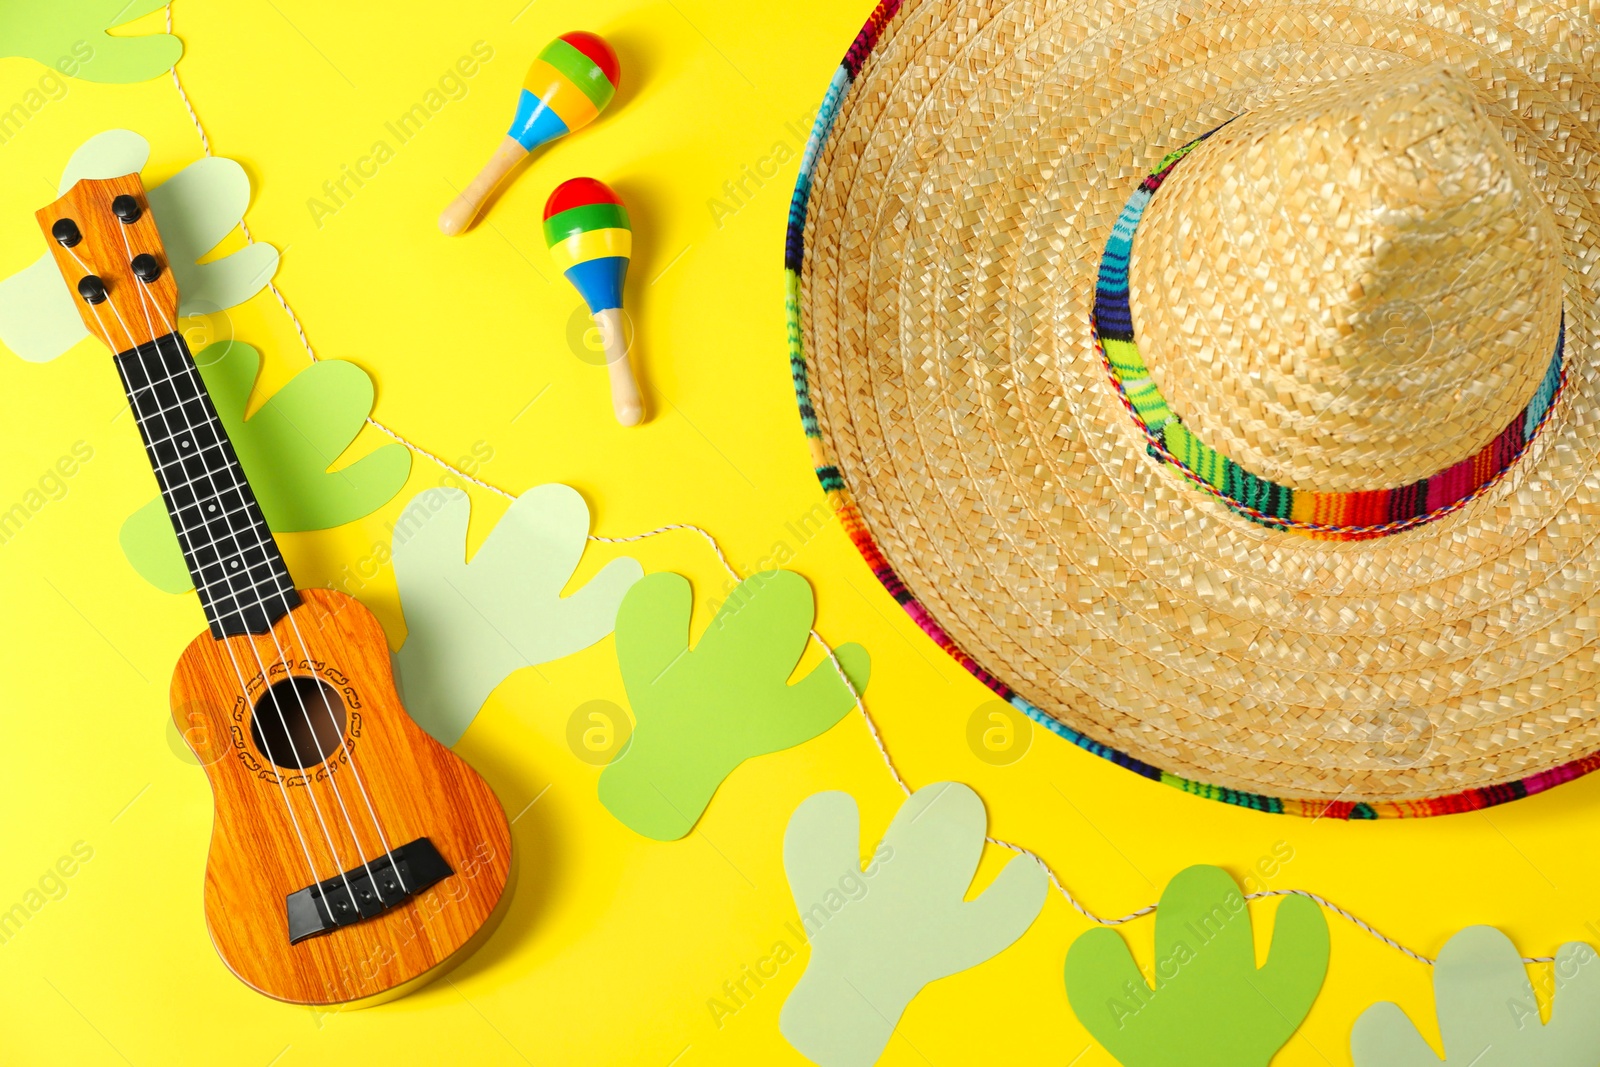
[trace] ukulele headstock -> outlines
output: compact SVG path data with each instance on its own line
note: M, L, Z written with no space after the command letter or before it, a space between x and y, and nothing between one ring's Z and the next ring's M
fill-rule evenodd
M136 172L116 178L79 180L61 198L35 212L59 271L89 332L104 341L115 355L154 340L176 330L178 293L141 179Z

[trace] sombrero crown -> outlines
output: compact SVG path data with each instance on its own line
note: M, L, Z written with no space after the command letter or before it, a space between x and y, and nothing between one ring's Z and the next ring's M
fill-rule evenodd
M1520 163L1509 155L1471 86L1445 68L1360 74L1267 103L1223 127L1149 177L1124 208L1101 265L1094 325L1119 389L1159 454L1247 515L1290 528L1354 536L1396 532L1451 511L1510 467L1546 410L1561 372L1561 267L1556 223Z
M1600 144L1594 131L1596 27L1586 8L1552 2L1486 11L1446 2L1372 2L1357 7L1230 0L1014 0L962 13L924 0L881 7L840 70L798 187L789 244L798 391L820 478L877 575L930 635L1001 695L1071 741L1156 779L1262 809L1359 816L1457 811L1532 793L1600 766L1600 593L1594 317L1600 295Z

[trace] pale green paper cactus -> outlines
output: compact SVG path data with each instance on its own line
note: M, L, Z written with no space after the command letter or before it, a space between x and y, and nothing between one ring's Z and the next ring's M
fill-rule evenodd
M162 8L167 0L8 0L0 5L0 56L26 56L69 76L95 82L126 83L151 79L171 68L184 52L181 41L171 34L111 35L107 31Z
M640 564L627 556L609 562L587 584L563 596L586 548L590 517L586 503L573 488L555 483L534 487L517 498L470 560L465 559L470 500L460 489L435 488L420 494L410 502L394 528L392 559L408 633L394 660L404 702L412 717L440 742L451 746L461 737L495 687L517 670L567 656L609 635L624 594L643 574Z
M195 355L195 362L271 529L280 533L331 528L355 520L381 507L403 487L410 470L410 452L398 443L386 444L337 470L329 470L360 432L373 401L372 381L359 367L345 361L323 360L301 371L246 419L245 411L259 371L260 358L255 349L237 341L208 346ZM164 591L183 592L192 585L165 506L158 496L126 520L119 536L126 556L140 574Z
M1518 951L1509 938L1493 927L1473 926L1459 932L1443 947L1433 973L1436 1010L1446 1058L1442 1061L1452 1067L1592 1067L1600 1062L1600 957L1586 942L1567 943L1558 950L1554 964L1555 994L1548 1023L1541 1025L1538 1003ZM1437 1067L1442 1062L1398 1005L1384 1001L1367 1009L1356 1021L1350 1040L1355 1067Z
M250 199L250 181L238 163L223 157L208 157L190 164L167 181L147 188L150 210L160 232L180 298L179 315L209 314L244 302L267 285L279 264L277 249L260 241L203 264L197 262L239 226ZM0 281L0 341L23 359L34 362L52 361L88 335L73 298L39 235L40 257L30 266ZM63 193L80 179L117 177L141 170L149 158L149 146L143 137L124 129L100 133L80 146L67 163L58 189Z
M1088 931L1073 943L1066 959L1065 978L1070 1004L1083 1025L1124 1067L1264 1067L1290 1038L1312 1006L1326 973L1331 945L1326 921L1315 902L1300 896L1286 896L1277 909L1268 960L1258 969L1255 964L1251 919L1242 893L1225 870L1195 865L1177 874L1163 892L1155 919L1155 985L1152 990L1120 935L1105 927Z
M882 1055L904 1010L925 984L980 964L1008 947L1027 930L1042 908L1049 886L1043 866L1026 857L1013 857L976 899L964 900L985 847L986 813L982 800L963 783L942 782L922 787L903 803L863 871L860 856L859 812L853 797L841 792L823 792L805 799L790 820L784 843L784 866L812 953L805 971L780 1013L780 1031L793 1047L821 1067L868 1067Z
M811 588L799 574L782 570L754 574L736 588L691 651L688 644L693 593L686 578L669 572L650 575L629 590L616 617L617 656L636 724L627 745L600 775L599 798L612 814L639 834L659 840L679 839L692 829L722 781L744 760L798 745L828 730L854 707L855 699L831 662L823 662L795 684L787 684L807 645L814 612ZM839 647L835 654L859 693L866 685L871 664L865 650L854 644Z

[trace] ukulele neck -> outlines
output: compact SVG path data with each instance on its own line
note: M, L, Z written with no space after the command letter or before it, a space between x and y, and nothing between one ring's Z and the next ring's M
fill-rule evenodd
M114 357L186 563L215 638L267 632L273 623L300 604L299 595L182 335L173 331Z

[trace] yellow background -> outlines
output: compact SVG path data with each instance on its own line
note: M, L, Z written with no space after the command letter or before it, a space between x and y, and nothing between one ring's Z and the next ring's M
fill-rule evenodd
M599 534L631 534L673 521L705 526L746 572L783 547L817 591L820 633L865 644L874 658L867 704L910 781L965 780L987 801L992 833L1035 847L1092 910L1117 915L1154 900L1170 875L1198 861L1221 864L1242 879L1285 842L1294 855L1266 884L1316 890L1429 955L1463 924L1499 924L1532 956L1598 933L1600 855L1592 846L1600 777L1482 814L1376 825L1302 821L1232 809L1151 783L1040 732L1020 762L991 768L967 748L966 722L990 695L924 638L875 581L835 522L805 542L786 530L821 502L793 405L784 341L782 243L802 130L870 7L860 0L756 5L710 0L498 0L342 5L310 0L177 1L183 80L218 152L242 161L255 186L249 225L284 254L276 279L321 356L356 361L377 381L377 418L446 458L493 450L480 475L512 491L561 480L585 495ZM694 835L667 845L636 837L596 803L597 772L566 747L567 718L589 699L625 700L609 639L571 658L517 674L499 688L457 748L487 776L516 820L521 879L510 915L488 946L450 977L390 1006L331 1015L277 1004L247 991L216 959L200 917L201 876L211 815L205 776L176 752L165 705L170 667L203 622L194 597L162 595L134 574L116 546L119 526L155 489L106 351L90 342L45 365L0 356L0 507L10 507L79 439L95 456L1 551L0 911L21 899L80 840L94 855L0 952L0 1062L26 1064L801 1064L777 1032L778 1010L804 967L804 951L719 1028L707 1003L773 949L793 916L779 848L788 814L813 791L844 788L859 799L869 849L902 799L856 715L806 745L744 765L722 787ZM1071 1015L1060 977L1066 946L1089 925L1054 894L1028 935L990 963L931 985L909 1007L884 1064L1112 1063ZM539 231L541 203L557 181L583 173L609 180L627 201L636 229L629 290L651 422L625 431L610 418L602 370L577 358L566 337L578 299L551 267ZM73 82L0 149L0 274L20 269L43 250L31 213L49 200L69 152L101 129L131 127L154 146L146 180L164 178L200 155L199 141L169 76L127 87ZM433 220L503 136L527 62L551 36L579 26L608 35L623 61L623 89L599 122L539 155L473 232L445 240ZM1347 1064L1350 1023L1373 1000L1396 999L1435 1038L1428 970L1331 915L1334 961L1321 999L1276 1064ZM374 551L407 499L445 476L419 457L406 490L377 514L338 530L280 537L300 585L327 584ZM260 400L308 363L284 311L264 292L219 324L264 353ZM704 542L676 532L628 548L649 570L677 569L697 585L697 628L725 581ZM480 39L495 56L404 146L384 130ZM337 213L315 220L307 202L382 137L396 155ZM354 588L398 643L405 637L391 571ZM783 155L787 162L731 215L710 209L724 185ZM0 108L24 97L45 68L15 58L0 62ZM502 498L472 489L474 549L504 509ZM1151 921L1123 928L1148 965ZM620 552L592 545L579 581ZM984 886L1008 855L990 848L976 881ZM385 441L365 429L351 457ZM1260 940L1274 906L1253 906Z

